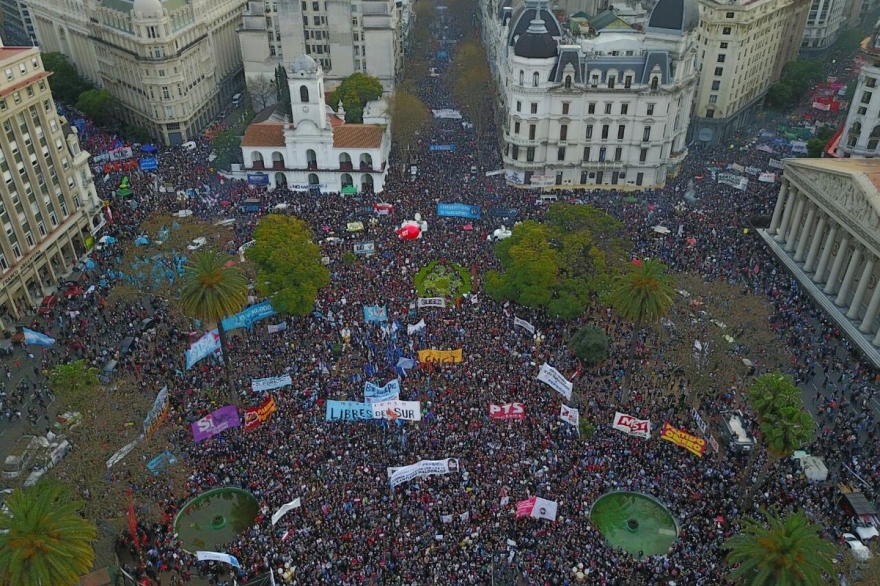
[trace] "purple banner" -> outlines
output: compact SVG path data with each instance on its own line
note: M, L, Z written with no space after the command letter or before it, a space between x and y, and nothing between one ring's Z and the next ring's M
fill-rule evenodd
M199 442L203 440L214 436L228 429L240 426L241 424L237 408L234 406L226 406L218 409L193 423L192 426L194 441Z

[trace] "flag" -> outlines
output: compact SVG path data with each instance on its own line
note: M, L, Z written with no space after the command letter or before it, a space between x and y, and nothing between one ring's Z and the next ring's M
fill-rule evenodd
M271 520L273 526L288 512L292 510L301 506L301 498L296 498L290 502L283 505L273 514Z
M197 551L196 554L198 561L216 561L228 563L234 567L240 569L240 564L236 557L229 554L220 552Z
M282 535L281 540L283 542L289 539L293 534L293 529L289 529Z
M464 512L466 513L462 513L459 517L462 522L468 522L470 518L469 512Z
M579 413L578 409L574 408L570 408L563 404L561 406L561 411L559 417L562 421L568 423L578 429L579 419Z
M517 502L516 518L526 517L541 518L552 521L556 520L558 506L557 502L548 500L538 497L533 497L526 500Z
M502 496L500 502L500 506L506 506L510 501L510 497L508 496Z
M417 363L413 359L406 357L400 357L395 367L405 370L411 369L415 367Z
M23 328L24 338L25 344L33 344L41 346L51 346L55 343L55 339L52 338L45 334L33 331L27 328Z
M452 523L453 519L453 515L441 515L440 519L442 523L449 524L447 523Z
M424 319L421 319L419 322L413 325L407 325L407 334L410 335L421 330L425 328L426 326Z

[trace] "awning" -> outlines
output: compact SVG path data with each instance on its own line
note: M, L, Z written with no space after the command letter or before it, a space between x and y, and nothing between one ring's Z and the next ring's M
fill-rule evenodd
M877 515L878 511L870 501L868 501L864 494L859 492L852 492L848 493L843 493L840 503L841 506L855 516L866 516Z
M358 190L357 189L357 188L352 185L347 185L342 188L341 193L344 194L356 194Z

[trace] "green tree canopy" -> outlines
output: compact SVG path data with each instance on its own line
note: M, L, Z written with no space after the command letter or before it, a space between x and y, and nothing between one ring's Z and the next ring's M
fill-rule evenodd
M801 391L796 385L792 376L776 372L764 374L757 377L747 390L746 395L750 405L755 413L759 424L763 423L768 414L778 410L783 407L800 405L802 401Z
M824 73L822 62L817 60L799 59L784 65L779 81L769 88L765 101L767 106L773 108L786 108L794 105L820 80L824 79Z
M246 251L245 256L258 266L257 288L261 295L272 296L272 305L278 311L297 316L306 315L312 311L318 291L330 283L329 270L322 264L320 248L313 240L312 228L305 222L293 216L270 214L261 219L255 230L255 244Z
M64 408L83 412L90 406L95 399L94 395L95 391L100 385L97 369L87 364L84 359L63 364L59 364L53 367L49 374L49 383L52 390L58 397Z
M593 367L599 364L607 358L610 342L609 338L602 329L596 326L589 325L582 328L575 333L568 342L568 346L572 353L580 359L586 367Z
M228 168L232 162L241 162L241 137L237 128L230 128L216 132L212 144L214 152L217 156L214 164L220 168Z
M0 582L7 586L70 586L79 583L79 577L90 570L96 555L91 545L97 538L96 528L77 513L84 503L80 501L73 501L67 489L56 483L39 483L25 493L17 489L5 499L6 508L0 512Z
M498 300L511 300L529 307L546 309L550 314L569 319L581 314L587 306L592 294L607 294L613 274L619 265L625 246L619 222L593 207L562 204L552 204L544 222L526 221L514 227L510 238L500 241L496 247L496 255L502 266L503 272L489 271L486 276L485 287L488 294Z
M781 518L776 514L762 510L764 522L746 518L742 531L725 542L725 546L729 551L727 558L729 564L736 566L729 577L737 583L746 586L819 586L827 584L823 574L835 575L831 559L835 552L834 545L818 536L821 526L811 524L803 511L792 512Z
M486 53L481 43L469 40L462 43L457 47L452 64L452 92L455 99L464 106L469 122L474 125L474 131L478 140L483 140L493 118L493 81L488 65Z
M79 98L80 94L93 88L92 84L81 77L65 55L57 52L42 53L43 68L52 72L49 81L53 96L66 104L75 105Z
M406 156L412 143L417 140L417 136L424 127L428 121L427 107L415 94L404 87L398 87L392 96L388 98L389 109L391 120L392 143L404 162L406 162Z
M345 121L351 123L361 123L363 119L363 110L367 102L378 99L383 93L381 82L375 77L362 73L355 73L345 79L332 93L329 100L330 106L335 110L340 100L345 110Z
M117 100L106 90L90 89L80 94L76 104L76 108L86 115L94 119L97 124L104 126L110 124L115 118L117 107Z

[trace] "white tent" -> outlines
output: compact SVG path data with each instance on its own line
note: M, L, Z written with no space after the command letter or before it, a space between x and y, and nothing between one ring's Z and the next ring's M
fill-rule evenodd
M807 455L800 459L804 473L808 481L813 482L822 482L828 479L828 469L821 458L814 456Z

